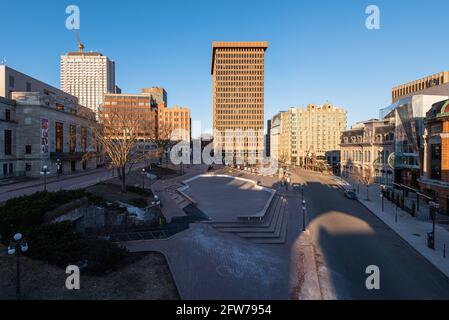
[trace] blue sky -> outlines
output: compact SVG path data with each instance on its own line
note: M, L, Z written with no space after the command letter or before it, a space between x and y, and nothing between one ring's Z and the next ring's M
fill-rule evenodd
M77 50L77 46L73 32L65 28L65 6L72 4L78 5L81 12L81 25L80 36L88 51L99 51L116 61L116 83L127 93L138 93L144 86L161 86L166 88L170 107L175 104L190 107L193 120L202 120L204 130L212 126L212 95L210 70L212 41L249 41L268 40L270 46L266 53L265 104L265 120L280 110L328 101L348 110L348 124L378 116L378 110L390 103L391 87L430 74L449 69L449 44L447 20L449 0L422 1L418 0L302 0L215 0L113 1L97 0L11 1L1 0L0 26L3 31L0 49L0 60L5 58L11 67L59 87L59 56L68 51ZM378 5L381 11L381 30L369 30L365 28L365 8L371 4Z

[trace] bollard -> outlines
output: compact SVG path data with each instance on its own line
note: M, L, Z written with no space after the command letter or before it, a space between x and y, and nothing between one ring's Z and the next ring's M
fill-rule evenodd
M443 253L443 258L446 258L446 244L444 244Z

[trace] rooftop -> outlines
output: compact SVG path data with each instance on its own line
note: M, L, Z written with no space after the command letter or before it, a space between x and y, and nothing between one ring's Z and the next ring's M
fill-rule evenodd
M214 66L215 54L215 50L218 48L263 48L265 51L268 47L268 42L266 41L247 41L249 42L243 41L214 41L212 44L212 55L211 74L213 74Z

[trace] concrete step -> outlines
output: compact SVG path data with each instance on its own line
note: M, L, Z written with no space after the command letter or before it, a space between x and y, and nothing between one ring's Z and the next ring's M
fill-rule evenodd
M275 223L272 227L272 232L255 232L237 233L238 236L245 239L249 239L253 238L260 239L275 238L279 238L281 234L282 230L282 226L284 225L284 221L287 217L286 216L287 212L285 209L285 204L282 204L282 206Z
M178 204L178 206L182 209L183 209L192 203L188 202L190 201L185 200L184 201Z
M277 203L275 208L273 208L272 217L269 222L265 225L254 224L252 225L243 225L234 227L222 228L217 229L223 232L234 233L273 233L275 230L278 221L281 217L282 209L285 204L282 199Z
M183 202L187 200L186 199L182 197L178 197L173 199L178 205Z
M224 228L228 228L253 227L269 227L273 218L276 207L280 201L280 197L277 196L273 198L267 213L262 221L241 221L219 222L211 222L210 224L214 227L218 229Z
M278 238L258 238L248 239L252 242L258 244L285 244L286 242L287 237L288 223L289 218L287 212L285 212L285 214L281 228L281 232Z

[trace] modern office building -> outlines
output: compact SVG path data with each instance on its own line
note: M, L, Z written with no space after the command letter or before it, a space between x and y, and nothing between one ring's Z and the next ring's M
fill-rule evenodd
M418 180L420 176L420 151L423 146L423 136L425 127L424 122L427 113L435 103L448 99L448 96L428 95L415 95L397 101L388 107L381 110L380 114L382 119L391 118L395 125L394 172L394 179L395 183L415 189L419 188Z
M142 94L150 95L152 99L152 103L166 107L168 107L167 93L165 89L160 87L149 87L145 88L141 89Z
M153 141L157 138L158 124L158 106L151 94L143 94L105 94L104 99L99 112L99 119L104 119L104 117L117 118L121 118L124 120L114 122L118 126L122 125L126 121L130 123L139 124L137 142L149 142Z
M444 72L438 73L421 79L397 86L392 89L392 102L394 103L401 99L415 95L449 95L449 70Z
M272 144L277 143L277 151L271 155L276 156L279 162L301 166L305 166L312 157L320 161L324 161L326 152L333 150L339 150L340 140L342 132L346 130L347 116L347 112L343 109L329 104L325 104L321 106L311 104L304 108L292 108L273 117L271 131L275 130L275 134L279 135L278 141L274 142L274 138L272 133Z
M449 100L444 100L433 105L426 115L424 139L421 165L422 169L421 175L419 182L421 192L439 204L439 212L449 215Z
M97 52L84 52L70 52L60 57L60 85L62 90L74 96L78 97L80 104L87 107L97 113L100 106L103 102L104 94L111 93L117 93L118 88L115 82L115 62L102 54Z
M91 128L96 125L95 114L90 110L77 104L75 97L62 98L57 95L52 95L39 92L11 92L11 99L0 98L0 135L3 146L0 150L0 177L22 176L39 177L43 166L48 166L51 175L63 174L95 168L102 160L94 157L88 158L84 157L87 152L92 153L91 136Z
M394 166L392 166L391 159L394 153L394 148L395 122L393 117L380 120L374 119L358 123L354 125L350 129L343 132L340 147L341 161L340 166L342 176L357 179L364 178L365 181L370 181L385 185L392 185L394 181Z
M100 116L124 116L132 122L139 123L138 142L151 143L158 139L166 139L175 138L172 133L183 133L178 140L190 141L190 112L188 108L183 108L176 106L169 108L166 107L167 99L167 92L162 88L144 88L140 94L105 94L104 102L101 107Z
M213 113L214 147L215 152L221 152L224 157L226 155L227 162L240 162L253 164L262 159L264 141L264 66L265 52L268 47L268 42L262 41L260 42L214 42L212 46L212 59L211 72L213 80Z

